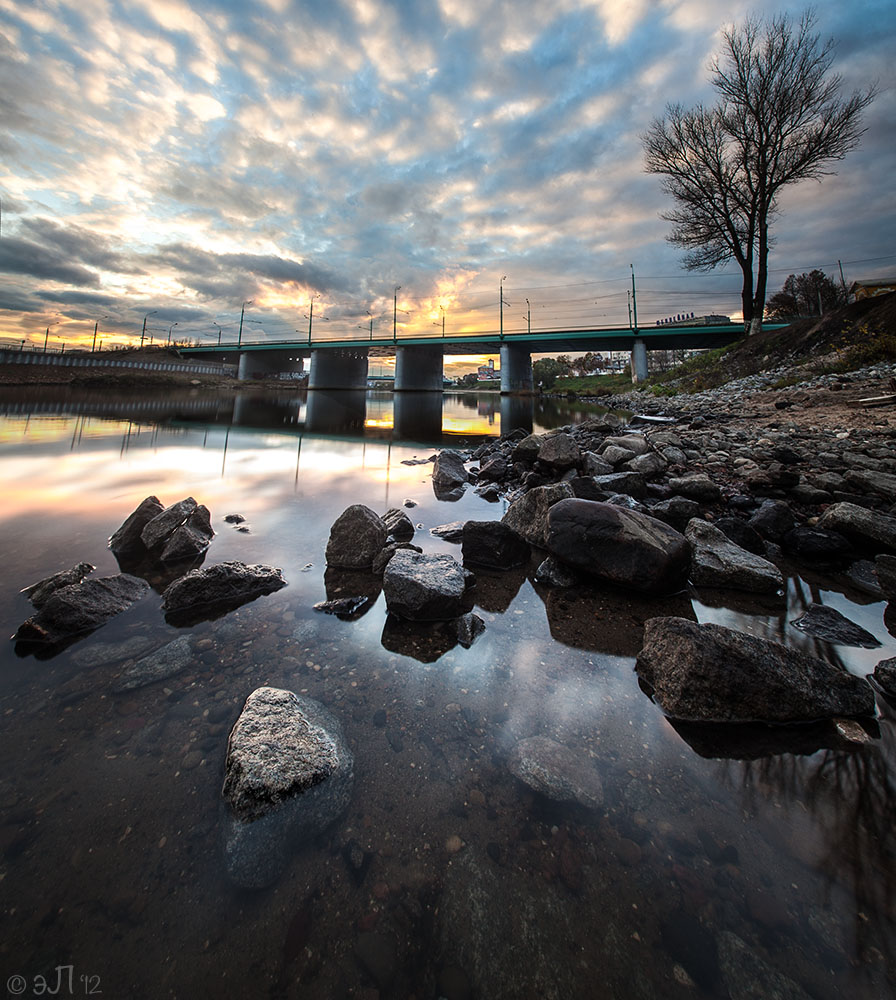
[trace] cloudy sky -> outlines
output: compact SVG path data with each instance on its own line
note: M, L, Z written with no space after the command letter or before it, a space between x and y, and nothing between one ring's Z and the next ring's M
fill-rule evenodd
M55 343L91 342L95 324L108 344L146 332L155 339L235 339L245 302L244 339L282 339L308 330L311 298L315 334L392 330L393 310L400 329L425 331L498 328L499 285L506 274L504 328L626 324L633 266L641 323L681 312L738 314L738 277L731 269L706 276L685 273L659 213L669 207L657 178L643 174L640 135L668 101L711 101L706 69L723 26L751 12L800 11L759 0L306 0L0 0L0 337ZM867 135L834 176L794 188L783 198L770 286L816 265L834 274L841 260L847 280L896 272L896 70L896 6L889 0L818 3L818 31L838 41L836 67L848 92L876 79L881 93L866 115Z

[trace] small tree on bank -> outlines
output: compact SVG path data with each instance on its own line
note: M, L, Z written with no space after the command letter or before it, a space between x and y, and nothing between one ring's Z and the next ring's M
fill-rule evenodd
M675 225L668 241L687 250L683 265L689 270L708 271L733 258L743 274L741 295L745 329L752 334L760 330L767 292L768 256L772 243L770 227L776 213L779 191L787 185L832 173L829 164L842 158L860 142L862 114L876 95L873 87L841 99L841 77L830 73L833 56L833 40L822 41L814 31L815 13L808 9L796 22L786 13L767 23L755 17L724 31L721 55L712 60L710 82L721 98L716 105L688 110L677 104L669 105L661 118L655 119L642 139L646 171L663 176L663 189L673 197L677 207L662 217Z

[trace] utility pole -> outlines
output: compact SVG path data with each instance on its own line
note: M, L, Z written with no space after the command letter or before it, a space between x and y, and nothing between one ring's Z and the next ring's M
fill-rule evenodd
M255 300L248 300L242 304L241 314L238 337L238 347L242 346L241 345L241 341L244 315L246 306L253 303Z
M146 328L147 320L150 315L154 315L157 311L152 311L144 317L142 330L140 342L141 349L143 346L146 333Z
M630 265L632 273L632 291L631 296L633 316L633 329L637 332L638 327L636 298L635 277L635 273L632 265Z
M531 307L528 298L526 298L527 308L527 333L531 335Z
M91 350L91 353L93 353L95 349L97 336L98 326L98 321L96 321L95 326Z
M393 298L393 341L397 343L397 291L401 289L401 286L395 286Z
M500 339L503 339L504 335L503 326L503 309L505 304L503 293L503 284L507 279L506 275L501 278L499 285L499 327ZM509 307L510 304L506 303Z

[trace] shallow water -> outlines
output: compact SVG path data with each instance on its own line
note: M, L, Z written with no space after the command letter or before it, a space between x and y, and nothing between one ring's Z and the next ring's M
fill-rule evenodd
M402 463L517 426L541 429L587 418L583 409L553 402L541 407L472 394L437 400L343 393L230 398L212 394L124 398L29 391L0 394L2 622L8 636L33 611L19 589L84 559L103 577L119 571L106 539L143 498L153 493L167 505L190 494L210 508L216 532L205 564L233 559L280 566L289 586L215 621L180 630L165 624L157 591L117 619L47 660L21 655L7 642L0 663L2 974L10 994L38 995L45 980L62 995L300 997L450 997L880 997L892 995L894 960L894 707L879 696L879 734L867 748L852 749L824 726L786 733L673 727L640 689L632 669L645 618L669 613L717 622L812 649L863 676L896 650L885 607L826 578L790 573L786 603L764 604L732 594L690 593L656 602L605 590L551 591L533 582L534 566L501 575L478 574L477 611L488 627L471 649L428 643L387 623L382 595L361 619L346 622L311 610L341 585L322 559L330 523L351 502L383 511L412 498L417 542L428 552L461 552L428 532L448 520L499 518L506 507L467 493L455 504L435 500L427 466ZM325 834L301 848L275 887L251 893L228 884L220 854L220 787L228 734L248 693L266 683L319 699L341 722L356 760L350 809ZM506 770L514 743L540 733L571 748L601 775L605 804L597 811L541 801ZM178 675L126 694L113 694L126 640L152 649L186 633L195 659ZM870 651L814 642L788 624L811 599L832 605L876 635L883 647ZM248 534L222 521L231 511L247 517Z

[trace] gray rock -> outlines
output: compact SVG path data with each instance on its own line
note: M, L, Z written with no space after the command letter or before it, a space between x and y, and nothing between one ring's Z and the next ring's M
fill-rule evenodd
M21 593L28 597L32 605L36 608L42 607L53 593L63 587L81 583L96 567L85 562L81 562L69 569L55 574L27 587L22 589Z
M617 445L610 444L603 447L599 454L602 459L614 468L630 461L635 457L635 452L630 449Z
M530 434L519 442L515 446L511 454L511 460L513 463L520 462L529 465L533 464L537 458L539 450L544 440L542 436L535 434Z
M455 622L458 642L463 648L470 648L485 630L486 625L483 619L477 615L472 613L468 613L459 617Z
M535 576L537 581L555 587L571 587L580 583L580 576L553 556L548 556L537 568Z
M471 521L464 523L462 546L463 560L465 564L500 570L508 569L528 563L530 556L530 545L507 525L501 522L491 521Z
M862 592L879 600L885 599L885 595L881 587L878 577L875 563L870 560L865 559L855 561L847 568L845 575L852 585Z
M328 566L346 569L370 569L375 559L385 545L388 534L388 529L382 518L365 505L355 504L347 508L332 525L326 549L326 561Z
M876 666L872 674L875 680L890 698L896 698L896 657L881 660Z
M718 486L704 473L695 473L681 477L674 477L669 480L669 486L674 493L702 503L716 503L720 498L721 492Z
M161 549L175 530L185 523L196 510L198 506L197 501L190 496L180 501L167 507L145 524L140 536L144 546L147 550Z
M413 538L415 531L413 523L403 510L396 508L391 508L382 516L382 520L388 534L397 542L408 542Z
M463 488L469 477L465 468L463 456L456 452L450 451L442 451L437 456L433 465L432 480L434 492L437 498L451 499L459 496L462 492Z
M430 530L430 534L451 542L458 542L462 540L463 536L465 522L461 521L455 521L434 527Z
M896 518L847 502L832 504L819 519L818 524L820 528L838 532L861 544L891 552L896 552Z
M749 519L749 525L764 538L776 542L780 542L784 536L794 528L795 522L793 515L788 505L782 501L769 499L762 502L758 511Z
M501 453L493 456L479 468L478 479L489 482L499 482L506 478L509 467L507 459Z
M142 657L124 670L112 688L116 694L140 688L175 675L187 667L194 659L189 639L185 636L181 636L150 654Z
M867 648L878 648L881 644L870 632L848 619L834 608L816 603L812 603L801 617L790 623L808 634L832 643Z
M773 563L740 547L733 542L720 530L704 520L693 518L686 527L685 536L692 546L690 579L695 585L719 588L728 588L759 593L776 593L783 590L784 582L781 572Z
M175 528L165 541L159 557L163 563L194 558L207 550L215 533L211 526L210 513L204 505L197 505L197 507L184 523ZM242 527L243 531L249 530Z
M896 556L887 554L878 554L875 559L875 566L878 580L885 597L890 601L896 601Z
M261 888L275 881L300 843L320 833L348 807L353 781L353 759L337 720L321 704L282 689L263 687L251 693L232 731L228 745L222 794L225 807L223 846L227 874L237 885L247 888Z
M537 458L539 462L555 470L566 470L577 466L581 461L581 452L574 440L569 434L560 432L546 437L538 451Z
M645 623L644 644L635 664L638 675L653 688L655 701L667 716L685 721L790 723L842 716L851 717L875 714L874 694L868 683L823 660L784 645L713 624L700 625L683 618L652 618Z
M142 656L153 646L153 641L149 636L135 635L124 641L114 643L92 642L78 649L71 654L71 660L83 669L112 664Z
M156 496L151 496L144 499L141 503L112 535L109 540L109 547L116 556L125 557L139 555L145 553L145 546L141 538L142 532L148 523L165 509Z
M280 569L262 565L249 565L235 560L191 571L169 585L162 595L162 608L170 617L206 609L212 612L219 610L230 610L264 595L272 593L287 585Z
M763 555L766 550L766 544L761 535L745 521L732 516L725 516L713 522L714 526L720 530L735 544L756 555Z
M518 742L511 752L508 762L509 769L513 775L537 792L553 800L564 802L576 802L590 809L599 808L603 803L603 790L600 776L591 761L545 736L534 736Z
M583 474L590 477L593 476L613 474L613 466L594 452L588 451L583 455L582 468Z
M422 548L409 542L395 542L391 543L387 543L374 560L371 571L375 576L382 576L386 566L396 551L403 549L408 549L418 552L423 552Z
M89 580L56 590L36 614L21 625L13 638L20 642L54 645L97 628L129 607L144 596L150 585L143 580L124 573L111 577Z
M845 480L849 487L858 494L870 493L882 497L892 503L896 501L896 475L878 471L862 470L852 470L846 473Z
M635 455L642 455L647 453L651 449L647 440L642 434L626 434L618 436L606 438L602 447L601 454L606 447L621 447L631 452Z
M530 543L542 547L546 547L547 535L547 518L549 509L559 501L573 497L573 491L567 482L554 485L538 487L532 489L519 499L513 502L502 518L502 522Z
M645 454L639 455L626 463L625 470L632 471L641 474L646 479L651 479L659 476L664 473L668 465L667 461L660 455L655 452L650 452Z
M400 549L391 559L384 572L383 589L389 612L401 618L422 621L446 620L457 618L465 612L464 601L466 579L462 566L448 554L428 555Z
M651 507L649 513L653 516L665 522L683 533L691 518L700 516L701 510L700 505L695 501L679 496L673 496L668 499L660 501Z
M624 494L642 500L646 495L647 490L645 477L638 472L624 471L604 476L594 476L594 482L597 488L607 494Z
M669 525L650 516L610 504L581 500L563 500L549 510L547 549L565 564L613 583L647 593L668 593L681 588L686 580L690 562L690 546L686 539Z

